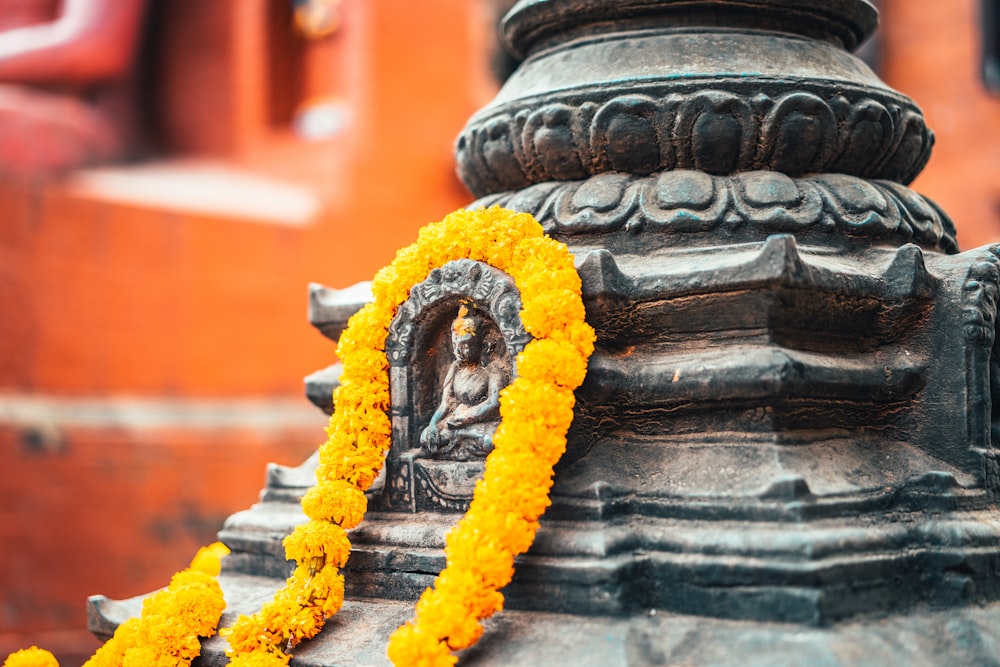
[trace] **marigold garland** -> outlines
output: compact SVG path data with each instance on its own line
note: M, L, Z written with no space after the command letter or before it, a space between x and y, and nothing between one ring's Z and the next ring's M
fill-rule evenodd
M10 654L3 663L3 667L59 667L58 663L55 657L49 651L33 646L27 649L23 649Z
M391 441L388 370L384 348L389 326L412 286L424 280L431 270L459 258L482 261L511 275L522 296L522 323L533 338L518 358L518 377L501 393L501 419L483 479L477 484L470 510L447 537L446 567L417 603L415 620L401 627L389 641L389 657L396 665L452 665L456 659L449 651L471 646L483 632L479 620L503 608L501 589L512 578L514 557L529 549L548 501L553 467L565 450L565 435L573 418L574 389L582 382L594 341L594 332L585 322L578 275L567 247L547 237L533 216L494 207L475 211L461 210L421 229L416 242L398 252L394 261L376 274L371 288L375 299L352 317L337 346L343 369L325 444L320 448L317 484L301 501L308 520L284 540L287 557L298 562L295 571L271 601L253 616L242 616L223 634L228 637L232 667L273 667L290 663L289 648L315 635L343 603L343 577L339 574L351 551L346 532L360 523L368 506L364 494L379 473Z
M594 342L594 332L585 322L578 275L567 247L541 235L541 229L533 219L517 219L519 235L506 236L504 243L489 242L490 226L510 220L517 215L494 208L480 213L476 230L470 234L478 244L470 255L510 274L522 295L521 320L533 339L517 358L518 377L501 392L501 423L494 436L494 449L487 458L484 478L477 483L471 508L446 537L446 567L437 578L433 589L427 589L417 603L415 620L398 629L389 641L388 654L395 665L453 665L457 659L450 651L471 647L483 633L479 621L503 608L503 596L498 590L510 582L514 572L514 558L530 548L538 528L538 521L548 504L554 466L564 452L575 401L573 391L582 383ZM478 246L486 240L488 248Z
M200 654L201 647L199 637L213 636L226 604L217 578L220 568L220 559L230 550L220 543L199 550L189 568L175 574L167 588L154 593L143 600L141 617L127 620L117 628L115 634L82 667L110 667L187 666Z
M521 322L533 338L517 358L518 377L500 393L501 419L483 478L477 483L471 508L446 538L446 567L417 602L415 619L395 631L387 651L395 665L452 666L458 659L450 652L473 645L483 632L479 621L504 608L500 589L512 579L514 558L530 548L549 499L553 468L567 446L565 436L573 417L574 390L583 380L594 342L594 332L585 322L578 275L567 247L547 237L533 217L495 207L476 211L461 210L421 230L416 243L398 252L395 260L376 275L372 287L375 300L353 316L337 347L344 366L325 445L321 446L317 483L301 500L308 521L283 540L287 556L298 564L285 586L253 616L242 616L222 634L228 637L232 667L273 667L289 665L291 647L316 635L343 603L344 583L340 572L351 552L346 531L360 524L368 505L364 494L378 475L390 444L388 364L383 350L389 324L412 286L424 280L431 270L455 259L480 260L511 275L522 296ZM187 666L200 652L199 638L213 633L226 603L216 578L226 547L218 544L201 550L188 569L176 574L167 588L145 599L141 618L127 620L83 667L137 667L149 665ZM52 654L35 647L9 655L3 667L59 667Z
M221 568L221 558L230 552L222 543L217 542L198 551L188 568L175 574L168 587L149 596L143 601L141 617L127 620L117 628L112 638L102 645L83 667L184 667L200 654L201 647L199 638L213 635L226 605L221 588L216 580ZM2 667L59 667L58 662L52 654L36 646L9 654Z

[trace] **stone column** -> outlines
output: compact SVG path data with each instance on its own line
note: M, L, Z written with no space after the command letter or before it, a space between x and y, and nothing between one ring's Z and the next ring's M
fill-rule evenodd
M523 566L521 580L547 590L545 608L625 614L651 608L718 617L828 624L862 614L903 612L921 604L958 605L994 600L1000 592L997 454L991 437L998 252L992 247L958 255L953 226L941 209L906 187L928 160L934 138L913 101L884 85L851 51L875 29L877 12L864 0L521 1L504 20L503 37L524 61L493 102L472 118L456 143L459 172L479 201L531 212L578 256L589 320L598 332L598 346L582 389L569 454L558 473L550 519L591 520L587 539L558 539L554 521L540 543L553 551L539 572Z

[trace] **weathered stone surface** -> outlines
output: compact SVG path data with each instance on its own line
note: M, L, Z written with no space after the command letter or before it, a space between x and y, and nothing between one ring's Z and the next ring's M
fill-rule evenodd
M668 665L710 665L714 667L772 667L776 665L810 665L826 667L981 667L995 664L1000 644L1000 606L994 605L953 610L926 608L905 616L892 616L876 621L865 619L821 628L785 623L754 623L671 613L656 608L644 609L631 616L588 616L509 610L485 622L485 635L478 645L459 654L461 666L504 667L508 665L560 665L571 664L586 667L610 667ZM324 667L330 665L390 666L385 654L385 638L399 625L412 618L412 604L387 600L350 600L314 641L302 645L292 663L298 667ZM238 613L250 613L272 596L278 582L272 578L232 575L221 578L229 606L221 624L230 625ZM227 664L224 639L215 636L203 643L203 655L194 663L203 667L222 667ZM137 599L128 603L137 608Z

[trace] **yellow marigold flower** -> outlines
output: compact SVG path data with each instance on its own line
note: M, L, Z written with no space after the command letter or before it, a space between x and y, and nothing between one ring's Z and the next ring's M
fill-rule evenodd
M490 578L482 572L478 571L474 563L464 567L454 567L446 568L435 582L435 587L448 595L462 598L464 606L468 609L469 613L477 618L485 618L503 609L504 596L497 590L506 584L501 582L501 578ZM512 576L512 565L509 572Z
M227 638L231 651L237 651L246 650L246 647L259 645L259 638L261 633L257 619L253 616L248 616L241 613L237 618L233 625L227 628L222 628L219 632L220 636Z
M141 617L121 623L112 638L101 647L87 663L85 667L182 667L190 664L201 651L199 636L208 636L214 632L225 605L223 594L215 576L198 570L186 569L174 575L168 587L149 596L143 601ZM199 552L194 561L209 561L206 566L211 569L213 557L215 562L214 569L218 572L218 557ZM209 551L219 553L226 549L215 544Z
M120 667L123 661L126 650L131 646L135 644L139 637L140 625L140 618L131 618L122 623L116 630L112 638L103 644L88 661L84 663L84 667Z
M287 667L290 661L291 656L283 653L259 652L243 654L230 658L229 667Z
M363 492L354 485L346 481L340 480L320 481L302 497L302 505L304 513L311 518L318 521L329 521L337 524L345 529L351 529L360 523L367 509L367 499Z
M168 600L176 599L178 593L186 589L192 588L212 586L218 586L215 576L202 571L189 568L176 573L171 577L171 581L166 592L173 594L169 596L165 596L164 604L169 604Z
M487 618L500 611L504 608L504 595L490 586L485 582L481 580L477 585L467 590L465 595L466 599L466 603L472 616L476 618Z
M320 464L317 470L317 478L322 481L342 480L362 490L368 489L377 477L384 463L384 455L379 450L364 452L353 449L345 451L334 447L327 450L321 450L320 459Z
M553 429L562 427L564 433L572 421L575 399L574 394L549 383L528 381L520 382L516 381L501 391L501 403L500 407L501 417L506 420L509 414L510 426L506 431L512 433L517 432L521 438L528 433L530 428Z
M430 254L439 258L436 263L443 264L458 252L457 248L461 234L461 225L451 224L458 221L462 214L456 212L448 216L442 221L425 225L418 233L418 237L415 244L398 252L394 264L398 267L405 265L413 265L421 268L428 265L425 260Z
M189 637L210 636L215 630L219 619L225 608L225 601L221 587L215 577L198 571L187 570L174 575L170 587L171 597L159 612L175 621L180 635ZM198 656L197 651L192 657Z
M325 616L317 606L309 604L298 608L288 621L289 637L289 644L292 648L302 641L312 638L319 633L325 620Z
M589 359L593 352L596 338L593 328L585 322L571 322L563 328L553 331L551 337L555 340L565 340L575 347L585 359Z
M574 259L568 248L563 244L548 236L537 236L523 240L512 247L509 272L518 282L520 291L537 293L547 288L547 284L534 281L535 277L546 276L560 281L557 287L568 287L578 292L581 284L579 274L574 270L567 271L564 267L572 266Z
M395 259L390 265L376 273L372 286L373 294L380 305L384 303L393 308L405 301L408 297L412 286L422 281L433 267L429 255L415 244L397 251Z
M461 596L449 595L436 587L418 600L415 610L419 626L437 637L444 638L460 631L459 626L469 614L468 608L464 604Z
M455 625L451 633L446 637L446 641L450 649L455 650L459 650L470 647L478 641L483 632L483 628L476 616L471 613L461 617L460 622Z
M378 383L370 381L371 374L376 373L380 374L387 371L388 366L380 364L370 364L360 372L358 368L353 367L346 369L341 377L343 389L339 398L338 408L341 412L351 410L366 413L385 412L389 408L390 395L388 387L385 383Z
M338 341L338 355L341 359L353 357L357 351L377 349L383 346L388 330L389 323L385 317L385 311L376 303L368 303L351 317L346 328Z
M376 434L390 433L387 418L379 420L380 414L384 417L389 405L389 393L386 387L370 383L342 378L342 383L334 393L334 402L337 410L331 419L329 435L331 439L338 438L336 446L347 448L356 448L362 445L358 437L363 433Z
M324 618L332 616L341 608L344 598L344 578L337 568L332 566L327 566L317 572L310 582L310 590L314 598L321 600L320 612Z
M230 553L229 548L221 542L214 542L216 543L200 548L191 562L189 569L202 572L215 577L219 576L221 569L221 559Z
M504 540L498 529L502 529L502 520L491 526L485 522L469 521L450 534L445 551L449 567L454 567L476 574L490 587L498 589L508 584L514 574L513 561L514 554L503 545ZM435 583L435 587L444 587L460 594L469 581L446 569Z
M279 629L284 627L288 606L287 601L276 600L266 603L254 616L240 615L230 628L223 629L220 634L227 638L230 648L227 653L231 657L238 654L263 651L267 652L276 651L287 642L287 636Z
M409 667L454 667L458 658L451 654L447 645L428 632L417 628L413 624L407 623L396 630L390 638L387 653L394 665L405 665Z
M481 531L490 530L494 531L501 543L500 547L514 556L526 552L531 545L538 528L538 518L549 502L547 492L534 494L529 498L523 494L516 508L496 508L482 514L478 513L470 518ZM510 568L503 581L508 581L513 572L512 561L503 564ZM483 564L490 563L492 559L484 559ZM541 506L541 511L536 507Z
M359 348L354 351L345 365L344 372L349 378L351 374L356 374L362 377L369 377L386 372L388 368L388 363L385 354L379 352L368 348Z
M575 388L581 385L587 370L586 361L576 348L567 341L550 339L541 339L530 342L517 357L517 374L527 381L548 383L570 388Z
M123 656L122 667L146 667L157 666L164 663L160 656L159 652L151 646L137 646L128 649ZM176 660L172 663L177 664Z
M399 275L397 268L392 263L377 271L372 282L372 292L377 302L383 301L388 302L396 302L396 298L404 301L408 298L409 288L405 286Z
M3 667L59 667L58 662L50 652L35 646L29 648L20 650L10 654L3 663Z
M537 464L539 460L553 463L563 455L566 442L565 437L567 428L558 424L548 424L543 420L535 420L531 413L510 406L505 414L510 415L506 428L498 429L493 442L503 444L502 454L495 456L497 475L504 474L509 470L517 472L517 465L529 464L530 468L520 476L527 483L537 482L541 476L547 476L552 471L546 471ZM513 419L520 417L531 418L532 421L516 425L512 423Z
M544 230L531 214L522 212L518 213L495 206L485 210L485 214L493 219L497 225L504 227L507 231L505 238L510 239L519 239L515 247L523 243L530 243L532 239L550 238L544 235ZM558 245L565 247L562 243Z
M552 335L557 330L564 329L572 322L582 321L585 315L584 307L579 296L568 289L550 289L525 303L521 313L521 319L526 330L537 338L546 338Z
M304 524L297 526L295 530L282 541L288 557L300 562L318 559L337 567L342 567L347 560L350 553L350 543L343 528L336 524L320 520L312 520Z

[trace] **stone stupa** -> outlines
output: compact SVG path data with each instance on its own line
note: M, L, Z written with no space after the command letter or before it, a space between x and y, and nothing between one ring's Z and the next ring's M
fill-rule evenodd
M914 102L886 86L852 52L875 28L878 14L866 0L521 0L503 21L503 36L522 63L493 101L471 119L455 144L459 172L478 201L530 212L576 255L589 320L599 335L541 532L505 592L508 609L489 621L480 644L462 653L459 665L1000 665L1000 474L993 425L1000 408L995 344L1000 253L994 246L958 254L953 224L937 206L906 187L929 158L933 137ZM450 442L441 449L465 454L439 455L420 441L436 410L451 352L447 332L461 301L475 300L490 335L489 353L515 373L512 360L527 340L518 318L519 296L508 276L475 261L451 263L414 288L389 332L394 443L365 521L351 533L353 552L345 571L349 601L318 637L295 650L294 666L387 664L384 644L443 565L443 535L467 505L483 463L473 444ZM280 541L303 518L297 500L312 481L313 460L296 469L271 467L261 503L230 518L219 537L233 549L221 577L230 607L222 623L260 606L291 572ZM309 319L332 340L370 295L361 285L342 291L313 286ZM91 600L92 628L105 637L136 603ZM309 377L309 395L327 410L337 366ZM201 665L225 665L223 639L207 640Z

